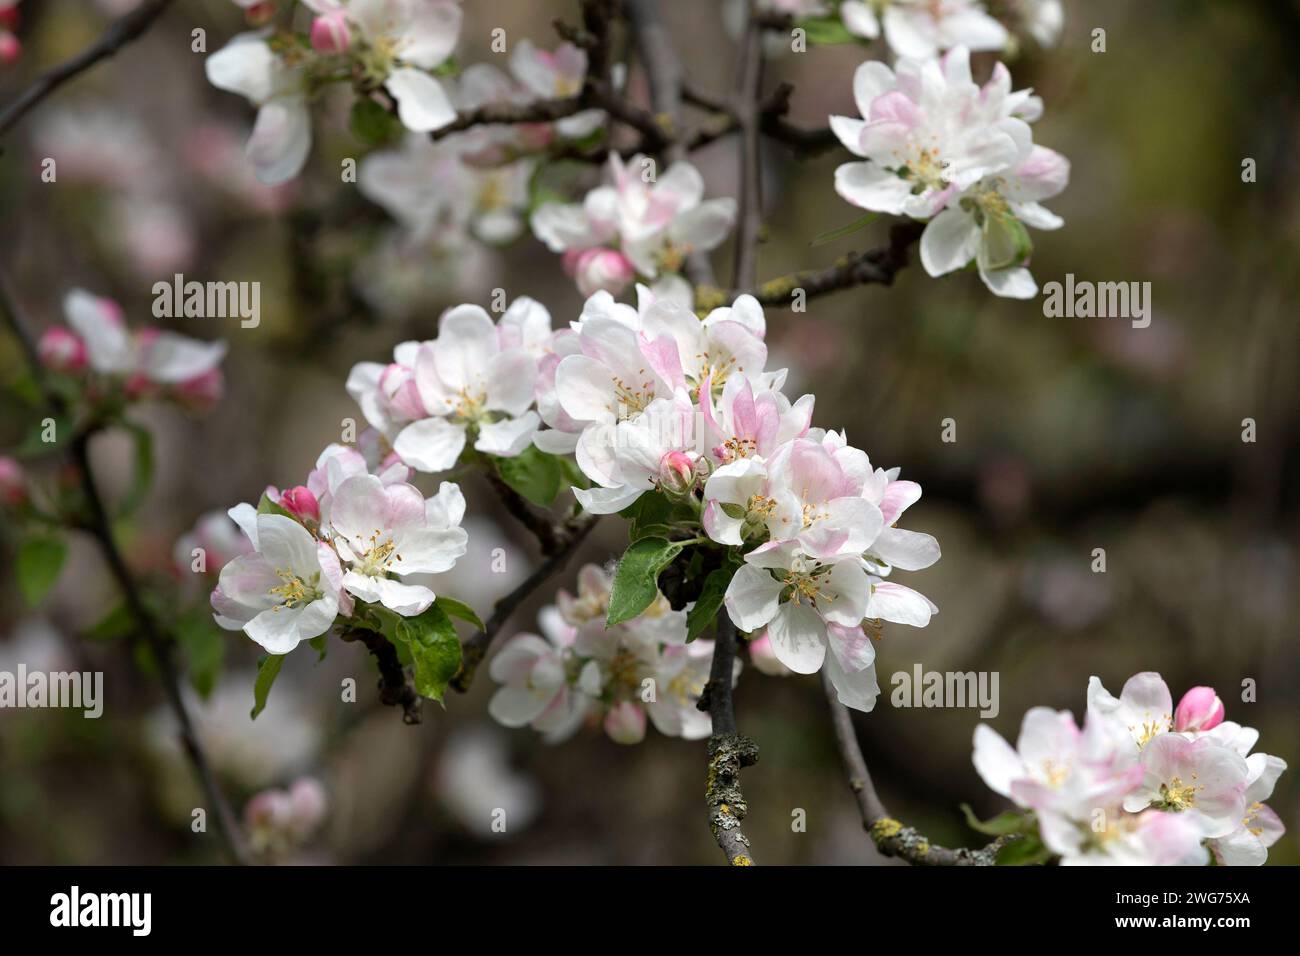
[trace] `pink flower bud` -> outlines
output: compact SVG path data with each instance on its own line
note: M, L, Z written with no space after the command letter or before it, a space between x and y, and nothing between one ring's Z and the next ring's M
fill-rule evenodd
M143 373L132 373L126 380L123 386L124 391L127 397L132 400L147 400L153 398L157 393L157 389L154 383Z
M604 730L613 742L624 744L635 744L643 741L646 731L646 713L638 704L626 700L614 705L604 718Z
M1225 706L1212 687L1198 686L1187 691L1180 701L1175 711L1174 720L1175 729L1180 732L1190 731L1197 732L1207 731L1219 725L1225 718Z
M310 41L313 49L318 53L329 55L343 53L349 48L351 39L350 31L344 10L337 10L316 17L311 25L310 34Z
M265 0L265 2L259 2L248 5L240 4L245 6L245 13L246 21L252 26L258 27L267 24L275 15L275 5L274 0Z
M659 482L665 490L679 494L685 494L693 488L695 483L694 463L688 455L681 451L671 451L662 456L659 471Z
M623 254L615 250L602 248L570 250L563 255L563 266L566 272L574 278L580 292L584 295L589 296L603 289L614 295L620 294L635 279L635 268Z
M38 351L42 364L53 371L64 373L75 373L86 369L88 358L86 347L81 338L70 330L61 326L55 326L43 332L38 345Z
M303 777L295 781L290 788L289 795L292 807L292 830L300 837L306 837L316 830L324 820L328 809L328 799L323 787L315 778Z
M21 17L19 9L16 5L0 8L0 26L12 30L16 30L20 23Z
M0 64L9 65L15 62L20 58L22 51L21 43L15 35L7 31L0 31Z
M27 497L25 473L21 465L14 458L7 456L0 456L0 503L9 506L15 506L23 503Z
M304 518L319 522L320 518L319 502L315 495L306 486L297 486L280 493L279 505L299 518Z
M186 408L200 412L209 411L219 403L224 396L224 378L220 369L214 368L178 384L172 390L172 398Z
M276 789L268 789L257 794L245 805L244 814L245 823L252 830L282 830L291 824L293 814L292 800L287 792Z

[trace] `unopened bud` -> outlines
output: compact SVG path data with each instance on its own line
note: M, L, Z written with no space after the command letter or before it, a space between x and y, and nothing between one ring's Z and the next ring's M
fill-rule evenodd
M320 509L318 499L306 486L296 486L281 493L279 503L284 509L300 518L307 518L319 523L320 517Z
M1199 686L1188 690L1180 701L1175 711L1174 720L1175 731L1184 732L1202 732L1210 730L1223 722L1225 715L1225 706L1212 687Z
M672 493L685 494L691 491L695 484L694 461L683 451L672 451L663 455L660 462L659 481L662 488Z
M88 361L86 346L80 337L67 328L60 326L55 326L45 330L38 343L38 354L43 365L53 371L64 373L76 373L85 369Z
M20 58L22 51L21 43L15 35L7 31L0 31L0 64L9 65L15 62Z
M0 505L15 506L21 504L27 499L26 478L23 468L14 458L7 456L0 456Z
M602 289L616 296L625 290L635 277L635 269L631 262L619 251L603 248L568 250L563 257L563 266L566 272L574 278L580 292L585 296L589 296Z
M310 41L313 49L318 53L329 55L343 53L349 48L351 40L350 30L344 10L336 10L314 18L310 31Z
M628 701L624 701L614 705L604 718L604 730L612 741L622 744L635 744L644 739L646 728L646 715L641 706Z

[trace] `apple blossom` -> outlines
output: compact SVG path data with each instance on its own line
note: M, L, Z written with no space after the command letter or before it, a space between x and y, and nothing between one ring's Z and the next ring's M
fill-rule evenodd
M1168 687L1158 673L1143 672L1127 680L1118 699L1109 694L1096 676L1090 678L1087 695L1088 711L1113 717L1126 727L1140 748L1156 737L1168 733L1172 728L1172 699Z
M998 296L1032 298L1038 288L1026 267L1033 249L1025 227L1058 229L1064 222L1039 203L1060 193L1068 183L1070 163L1058 153L1033 144L1029 123L1041 116L1042 101L1027 90L1013 91L1009 70L997 63L988 82L979 88L971 78L968 48L958 46L938 60L902 59L894 72L876 61L862 64L854 75L854 96L863 121L835 115L830 120L833 132L849 150L869 162L843 164L836 172L836 189L843 198L860 207L929 221L921 239L921 260L930 276L944 275L975 261L985 285Z
M625 163L617 153L611 153L607 173L609 183L592 190L580 204L545 203L531 217L532 232L554 253L607 247L619 250L642 276L653 279L664 273L680 273L688 253L709 251L723 242L736 217L736 202L730 198L703 200L703 179L693 165L684 161L675 162L655 178L653 160L638 154Z
M466 550L468 537L459 526L465 505L457 485L443 481L437 496L426 501L421 491L407 483L386 484L374 475L355 475L344 480L335 492L330 510L330 534L344 568L342 583L347 592L367 603L378 603L403 616L417 616L432 604L436 594L428 587L404 583L393 578L419 573L438 573L449 569Z
M530 445L541 419L531 408L538 361L521 347L503 347L497 328L488 314L478 306L462 305L446 311L440 319L438 337L417 347L411 373L398 369L391 402L409 422L394 436L393 447L403 461L420 471L434 472L451 468L469 440L477 451L504 457L515 457Z
M310 31L310 40L312 48L317 52L326 55L344 53L351 45L351 35L344 9L340 8L320 14L313 20Z
M848 0L840 5L840 16L851 33L872 40L883 31L890 48L899 57L925 58L954 47L963 46L973 50L999 50L1005 46L1009 37L1004 26L987 13L979 0Z
M1174 732L1154 737L1143 748L1140 756L1144 775L1140 784L1124 799L1124 810L1137 812L1149 806L1174 812L1194 811L1201 819L1203 835L1207 837L1224 837L1240 826L1245 813L1245 792L1248 768L1244 759L1231 749L1207 738L1192 740Z
M1239 826L1226 835L1210 841L1209 846L1220 865L1263 865L1267 858L1267 850L1285 833L1285 828L1277 814L1263 802L1271 796L1277 779L1288 767L1284 761L1271 755L1255 754L1246 758L1248 773L1245 794L1245 811Z
M395 100L399 119L412 132L428 132L446 125L456 117L455 108L439 80L427 72L440 66L449 58L457 44L463 13L455 0L329 0L302 0L318 15L328 17L343 13L361 50L356 54L368 78L382 85Z
M222 569L211 599L217 624L228 630L242 630L271 654L287 654L301 642L324 634L333 625L342 603L350 605L350 599L340 599L344 576L337 555L328 544L316 540L301 524L280 514L257 514L251 522L231 508L231 516L248 535L254 550L229 562Z
M145 329L133 334L126 329L120 307L111 300L97 297L75 288L64 297L64 310L66 319L83 344L89 369L99 374L121 378L137 394L144 396L178 388L190 388L216 371L227 350L224 342L205 342L159 329Z
M300 67L292 65L275 52L262 33L245 33L236 36L224 47L206 59L205 68L207 79L217 88L242 95L259 109L246 152L259 180L269 186L295 178L305 163L312 144L311 118L306 95L306 75Z
M510 70L528 92L540 98L564 98L579 95L584 84L588 66L587 51L566 41L552 51L543 50L526 38L515 44L510 61ZM555 131L567 139L583 139L593 133L604 124L607 115L601 110L584 110L555 122Z

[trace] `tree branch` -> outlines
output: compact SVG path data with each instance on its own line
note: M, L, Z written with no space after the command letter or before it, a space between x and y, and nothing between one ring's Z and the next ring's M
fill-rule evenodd
M396 649L382 633L358 628L350 628L341 635L342 640L363 643L376 660L380 673L379 689L381 703L387 706L402 706L404 723L411 725L422 723L422 700L408 676L398 657Z
M904 825L890 815L876 791L860 748L849 710L840 701L827 671L824 667L821 673L840 756L865 827L878 849L884 856L897 857L917 866L980 866L993 865L998 851L1005 841L1002 837L979 849L948 849L934 844L912 827Z
M174 0L147 0L141 6L111 23L97 41L82 52L42 74L0 112L0 136L5 133L42 100L68 81L108 57L143 34Z
M746 22L736 86L734 111L741 133L738 168L740 185L739 210L732 284L737 291L750 292L756 277L757 252L762 224L761 191L761 162L759 138L760 117L758 100L762 71L762 31L750 16ZM746 0L749 13L753 13L753 0Z
M795 289L802 289L806 298L812 298L860 285L871 284L891 285L896 275L908 264L910 247L918 240L925 227L925 223L905 219L891 227L889 245L860 253L849 253L830 267L817 270L805 270L765 281L759 285L755 295L762 305L790 307ZM709 308L716 304L728 304L740 292L705 288L697 290L697 308Z
M163 634L144 602L141 593L112 533L111 525L91 468L88 446L95 429L87 429L74 436L70 455L77 468L88 514L81 528L95 540L137 626L137 633L143 637L157 665L168 703L176 718L183 750L192 765L216 817L221 835L231 857L237 864L249 864L251 858L240 827L217 782L216 777L196 733L191 716L180 690L181 683L172 654L172 641ZM52 411L62 411L64 403L46 387L43 371L31 337L12 297L5 276L0 273L0 304L4 309L8 324L21 344L25 355L32 364L31 370Z
M740 771L758 761L758 748L753 740L737 732L732 697L732 688L736 647L736 630L725 608L717 617L717 633L709 680L697 704L698 709L709 712L712 720L712 733L707 744L708 770L706 781L706 800L711 831L732 866L749 866L754 864L749 841L741 829L741 822L749 811L740 786Z
M573 553L600 519L600 515L585 513L563 524L555 533L556 545L539 566L516 588L497 602L483 629L462 643L462 666L450 685L459 692L467 691L498 633L514 612L537 588L567 563Z

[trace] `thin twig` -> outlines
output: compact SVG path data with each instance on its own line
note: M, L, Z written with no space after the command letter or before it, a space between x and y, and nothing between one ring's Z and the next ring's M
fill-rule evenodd
M0 112L0 135L6 133L13 125L42 100L74 77L114 54L120 49L142 35L174 0L148 0L141 6L111 23L96 42L77 55L42 74Z
M586 513L564 524L563 530L557 532L558 545L528 577L512 591L497 602L482 631L477 632L463 643L461 668L450 684L458 692L467 691L498 633L514 612L537 588L567 563L574 552L602 516Z
M687 140L681 135L682 70L670 32L663 18L659 0L625 0L625 6L650 87L652 106L661 125L667 128L668 140L664 148L665 157L670 163L686 159L688 152ZM687 256L686 271L692 283L698 286L713 286L716 282L711 263L706 253L694 250Z
M998 851L1005 841L1000 837L982 849L950 849L934 844L912 827L906 826L890 815L876 791L860 747L849 711L840 701L827 670L823 667L822 678L840 755L865 828L871 836L878 850L885 856L897 857L917 866L978 866L993 865Z
M82 527L96 542L126 602L127 606L157 665L168 703L176 718L183 748L213 809L221 835L233 860L241 865L252 862L244 837L234 814L221 791L215 775L196 733L191 716L180 689L181 683L172 654L173 644L163 633L146 605L136 582L118 546L90 464L88 444L95 430L83 430L72 439L71 457L77 467L88 514ZM53 411L61 411L64 403L46 388L43 372L30 334L21 318L4 276L0 274L0 304L4 307L7 323L21 344L25 355L34 362L31 370Z
M833 265L824 269L806 270L767 280L759 284L754 296L765 306L790 306L794 303L796 290L802 290L804 300L861 285L872 284L891 285L897 274L908 264L910 247L918 240L925 227L925 223L906 220L891 226L889 243L882 247L859 253L848 253ZM705 288L697 290L697 309L728 303L740 292Z
M706 781L706 798L710 827L715 838L732 866L754 866L750 842L741 829L741 822L749 811L740 786L740 771L758 761L758 748L753 740L737 732L732 696L736 647L736 630L725 608L718 614L715 645L709 680L696 707L711 714L712 732L707 745L708 769Z
M759 151L759 97L762 69L762 29L748 17L743 40L736 87L734 111L741 133L739 163L740 198L732 285L739 292L751 291L756 278L757 252L762 224L761 179L761 157ZM747 2L752 11L753 1Z

